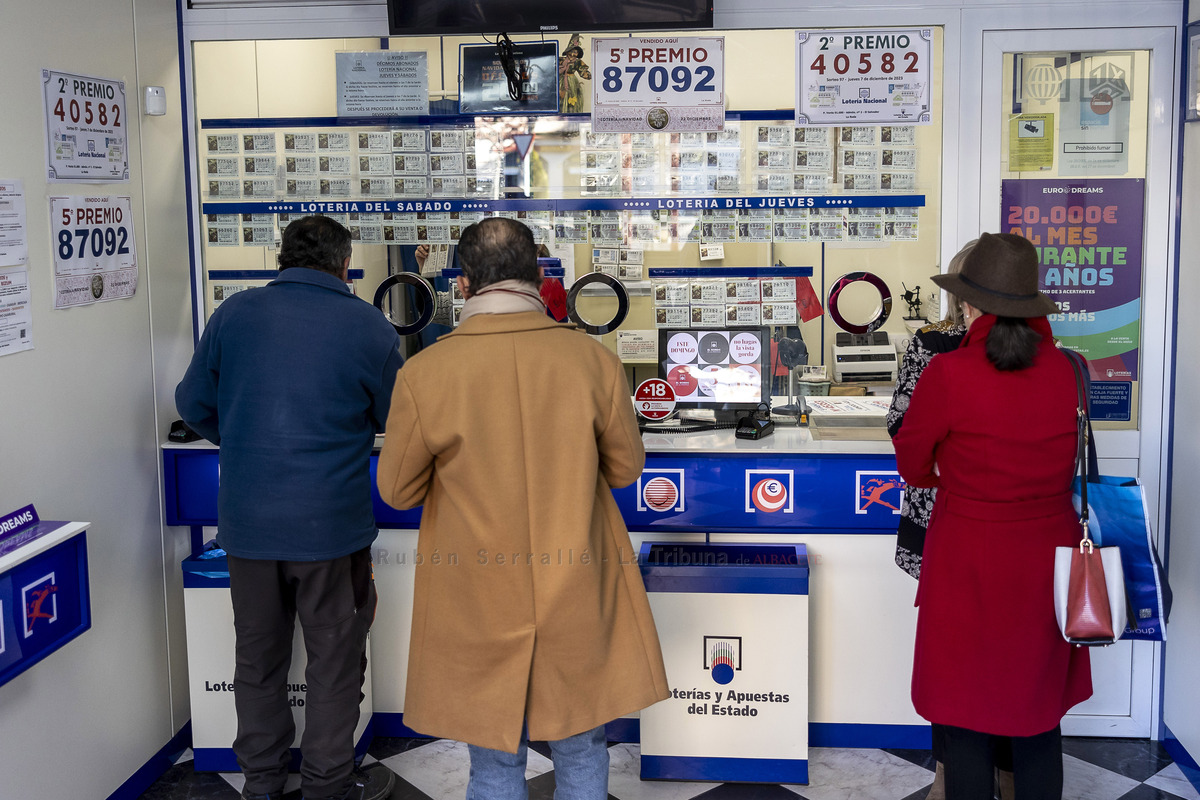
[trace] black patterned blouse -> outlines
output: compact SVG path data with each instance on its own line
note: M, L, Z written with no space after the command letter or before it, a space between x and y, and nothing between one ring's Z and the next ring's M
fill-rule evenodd
M888 434L893 437L899 432L918 378L935 355L957 349L966 333L964 326L944 320L924 327L915 333L900 364L895 391L887 417ZM937 490L905 487L898 530L895 563L915 578L919 578L924 541Z

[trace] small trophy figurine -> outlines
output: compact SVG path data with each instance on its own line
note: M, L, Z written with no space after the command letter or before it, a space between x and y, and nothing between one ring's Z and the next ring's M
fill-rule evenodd
M921 312L920 288L919 284L914 290L908 290L906 286L902 282L902 286L905 290L902 297L908 308L908 312L904 319L909 320L918 320L923 319Z

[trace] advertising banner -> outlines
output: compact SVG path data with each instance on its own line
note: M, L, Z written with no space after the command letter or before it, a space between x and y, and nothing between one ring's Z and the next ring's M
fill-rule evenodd
M1061 313L1050 316L1054 333L1061 342L1088 358L1093 380L1127 382L1138 380L1143 248L1144 179L1079 179L1057 180L1007 180L1002 183L1002 230L1027 237L1038 249L1040 286L1058 305ZM1093 419L1105 419L1104 415L1093 408ZM1093 385L1093 406L1098 390L1106 387Z
M810 126L926 124L931 122L932 29L898 30L847 29L843 30L797 31L797 83L796 124Z
M723 130L725 117L724 74L724 37L656 37L634 38L593 38L592 65L598 73L593 80L593 105L592 130L598 132L717 131Z
M47 169L48 180L52 182L105 181L111 182L128 180L129 176L124 82L84 76L42 69L42 84L45 118Z

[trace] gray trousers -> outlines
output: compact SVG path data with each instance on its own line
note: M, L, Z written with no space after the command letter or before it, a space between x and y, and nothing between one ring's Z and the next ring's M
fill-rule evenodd
M354 730L357 725L366 666L365 645L377 602L368 548L350 555L327 561L281 561L228 558L236 640L234 691L239 730L232 746L251 794L281 791L287 776L295 730L287 685L295 623L299 617L307 656L305 712L305 727L302 739L301 787L304 798L336 797L344 790L354 766Z

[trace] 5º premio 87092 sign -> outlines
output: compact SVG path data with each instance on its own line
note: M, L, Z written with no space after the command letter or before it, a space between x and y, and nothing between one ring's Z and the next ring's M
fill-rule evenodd
M930 81L932 29L845 29L847 30L797 31L797 89L796 124L812 126L926 124L932 122Z
M634 38L593 38L592 68L593 72L593 130L599 132L720 131L724 124L724 37L656 37Z
M50 197L50 207L55 269L55 308L64 308L134 296L138 281L138 271L130 197Z
M125 89L124 82L42 69L42 84L46 123L48 180L55 182L92 181L125 181L129 178Z

